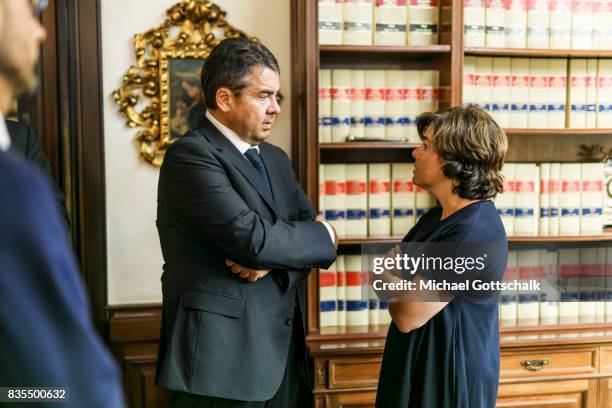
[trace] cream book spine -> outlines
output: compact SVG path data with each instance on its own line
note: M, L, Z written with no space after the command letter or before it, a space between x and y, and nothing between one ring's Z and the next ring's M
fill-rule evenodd
M414 163L392 163L392 220L391 224L392 230L392 236L397 237L403 237L415 224L415 197L414 186L412 181L412 177L414 170Z
M374 31L374 45L405 45L407 37L407 13L406 0L377 0L375 4L374 17L375 22Z
M369 299L363 296L368 293L368 289L369 285L367 279L367 275L362 272L361 259L360 255L345 255L346 283L347 310L346 314L347 326L367 326L369 323Z
M511 128L527 128L528 123L529 109L528 100L529 102L529 78L530 74L529 69L529 58L513 58L511 62L511 78L510 101L511 106L510 119Z
M493 61L492 57L477 57L475 61L475 69L474 80L476 88L476 101L478 105L488 112L491 110L492 88L491 77L492 79Z
M408 22L407 45L427 45L438 44L439 34L439 4L438 0L408 0L408 13L407 18Z
M521 236L534 236L538 234L538 223L536 213L539 182L539 170L535 164L515 164L515 181L514 189L515 193L514 200L515 215L514 224L514 234Z
M333 124L331 131L331 138L333 143L345 142L350 134L350 118L351 96L351 71L347 69L334 69L332 72L332 91L331 89Z
M550 163L549 204L549 235L554 236L559 236L560 204L561 180L560 177L560 163Z
M343 0L318 0L318 23L319 45L342 45L343 9Z
M404 72L401 70L386 70L386 79L385 115L386 119L385 134L385 139L399 141L405 139L405 130L402 126L402 118L404 114L405 100L406 95L404 91L405 87L404 82Z
M606 258L605 262L606 268L606 280L605 309L605 322L612 322L612 247L606 247Z
M485 47L485 0L464 0L464 47Z
M346 235L346 164L327 164L324 169L325 191L325 197L324 204L326 220L334 227L339 238L344 238Z
M327 270L319 269L319 294L320 316L320 327L338 326L338 290L336 268L336 262Z
M597 261L595 289L596 311L595 319L597 323L604 323L606 320L606 280L606 247L597 248Z
M485 21L485 44L487 47L498 48L503 48L505 45L505 33L506 13L506 9L504 0L486 0Z
M567 64L567 59L548 59L548 66L547 93L546 128L556 129L565 127L566 111Z
M506 0L506 7L505 38L505 48L526 48L527 26L527 13L526 0Z
M560 235L579 235L580 231L580 211L581 179L581 165L572 163L562 163L560 166L561 191L559 200L560 204L560 212L559 231Z
M534 326L539 324L539 312L538 293L528 292L521 292L518 297L518 309L517 318L519 327ZM518 279L522 282L526 282L539 279L539 250L524 250L518 252Z
M514 220L515 208L514 204L515 198L515 176L516 164L510 163L505 163L502 170L502 174L504 179L503 184L503 193L497 195L495 199L495 206L504 226L507 236L515 235L514 230Z
M491 114L501 128L508 128L510 125L510 103L510 84L511 62L511 58L495 58L493 61L492 91Z
M612 28L610 24L612 20L612 1L606 0L601 1L597 0L592 3L593 16L592 14L592 23L593 27L592 34L592 48L598 50L609 49L610 45L612 42Z
M365 105L365 97L366 93L365 86L365 71L360 69L351 70L350 120L350 126L349 135L351 139L359 139L364 137Z
M475 56L464 56L463 75L463 88L462 90L463 106L468 106L476 104L476 99L475 76Z
M587 92L587 59L572 59L570 62L570 76L569 101L570 105L569 114L569 128L586 128Z
M559 286L561 291L559 309L559 324L579 324L579 314L580 310L579 303L579 296L580 258L579 249L560 249L558 252L559 266Z
M323 164L319 164L318 179L318 213L323 216L325 216L324 204L325 202L325 175L324 177L325 165Z
M584 248L580 250L580 279L579 308L579 323L596 323L597 308L595 290L597 283L597 279L599 274L597 270L600 265L598 265L598 253L597 248Z
M550 37L549 44L551 49L571 49L572 29L572 0L550 0L550 14L549 12Z
M518 305L517 298L518 296L516 291L505 290L501 292L500 315L500 327L517 327L517 322ZM507 282L511 282L518 279L517 270L517 251L510 251L508 254L508 261L505 272L503 276L503 281Z
M439 71L435 70L421 70L421 85L418 91L418 97L421 112L434 112L438 110L439 78Z
M545 128L547 116L546 114L547 98L547 81L548 61L545 59L540 59L534 58L530 60L530 69L529 98L528 128Z
M365 105L364 135L366 138L381 139L385 139L385 103L386 91L385 70L365 70Z
M321 69L319 72L319 98L318 102L319 116L319 143L331 143L331 129L333 124L331 92L332 85L331 80L331 70L327 69Z
M596 110L597 102L597 66L598 64L597 59L588 59L587 62L586 94L586 99L585 128L595 128L597 124L597 114Z
M406 70L404 73L404 82L406 89L405 109L405 113L408 119L407 130L406 136L409 142L416 143L420 142L417 132L416 125L416 117L420 114L419 89L421 86L421 75L420 71L412 70Z
M346 237L351 238L363 238L367 237L367 211L368 207L367 202L368 198L367 191L367 183L368 179L367 170L367 164L346 164L346 205L347 209L346 220Z
M557 267L557 251L540 250L541 269L542 273L541 282L543 289L540 294L540 325L554 325L558 324L559 312L558 274Z
M369 193L368 200L369 218L368 229L370 237L387 237L391 236L390 217L391 198L390 189L390 163L377 163L375 164L369 164Z
M531 0L527 2L528 6L527 17L527 48L534 49L545 49L549 48L549 0Z
M373 34L372 30L373 20L373 5L372 0L344 0L343 23L343 45L372 45L372 40Z
M597 89L597 128L612 128L612 59L598 59L598 66Z
M592 0L572 0L572 31L571 38L572 42L571 47L573 49L582 49L587 50L592 48Z
M346 269L345 256L339 255L335 263L336 265L337 288L338 308L338 326L345 327L347 323L347 307L346 284Z
M582 163L581 196L581 210L580 235L600 235L603 231L603 206L604 194L603 187L604 167L603 163Z
M539 226L538 235L543 236L547 236L551 234L549 229L550 225L550 171L551 167L550 163L543 163L539 165L540 175L540 194L539 205L540 209Z

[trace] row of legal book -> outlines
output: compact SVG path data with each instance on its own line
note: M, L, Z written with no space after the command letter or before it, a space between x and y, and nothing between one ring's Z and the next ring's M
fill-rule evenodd
M440 96L439 79L439 71L433 70L371 70L349 69L320 69L319 74L319 143L340 143L348 140L373 139L419 142L416 127L416 118L420 113L438 110Z
M504 282L539 282L540 289L536 291L501 291L499 301L499 318L501 327L518 327L525 326L582 324L612 322L612 247L593 248L549 250L532 250L510 251L506 270L503 277ZM340 255L328 270L319 270L319 323L321 328L333 326L360 326L388 324L391 320L388 310L388 301L378 298L371 286L369 273L363 270L361 255Z
M378 163L364 164L321 164L319 168L319 211L335 229L339 238L360 238L373 237L384 238L392 236L403 237L415 224L416 220L436 204L435 198L426 191L412 184L413 163Z
M603 217L604 193L603 189L604 171L604 163L543 163L539 164L523 163L506 163L502 171L504 178L504 192L495 197L495 204L508 236L557 236L600 235L603 231Z
M612 18L612 3L600 0L464 0L464 47L491 47L541 49L608 49L612 40L612 31L609 27L609 23Z
M464 61L463 100L465 105L478 105L490 113L502 128L612 128L612 59L554 59L532 58L474 57L466 56Z
M415 1L395 0L324 0L318 0L318 15L319 45L424 45L437 44L439 35L439 9L438 0L421 0Z
M503 278L507 283L516 280L523 282L535 280L541 283L539 291L532 292L524 291L501 291L500 314L500 326L505 327L568 324L580 324L612 322L612 247L598 247L600 248L560 249L556 251L538 250L510 251L507 268Z
M603 163L544 163L540 164L506 163L503 169L504 192L498 195L494 200L508 236L557 236L600 235L603 230ZM414 163L363 163L359 164L321 164L319 168L319 210L336 230L340 238L368 238L403 237L424 213L437 204L435 198L426 191L414 185L412 179Z

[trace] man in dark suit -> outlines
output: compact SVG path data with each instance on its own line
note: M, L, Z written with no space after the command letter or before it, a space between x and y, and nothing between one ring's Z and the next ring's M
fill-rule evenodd
M294 176L287 154L265 141L280 110L277 100L279 92L279 66L273 55L261 44L241 39L227 39L218 44L207 59L202 71L202 86L206 100L207 111L200 125L176 141L167 151L159 177L157 225L165 263L162 277L163 313L158 361L157 384L175 391L171 398L172 406L225 407L295 407L307 400L308 394L303 373L307 366L304 339L305 315L304 281L313 266L328 267L335 259L336 236L332 228L317 216Z
M64 407L120 407L124 405L117 367L92 325L85 291L46 180L37 169L25 162L23 158L8 150L11 143L3 115L9 111L12 100L24 91L32 90L37 85L34 70L40 44L46 34L32 11L32 4L26 0L0 0L0 125L0 334L0 386L21 389L28 387L61 387L65 389L64 400L56 399ZM7 398L7 390L3 390L3 398ZM51 396L61 397L59 392ZM50 401L38 401L48 405Z
M11 142L10 150L21 154L29 162L37 167L48 180L53 193L56 205L67 230L70 230L70 217L66 208L65 201L65 196L53 178L49 163L44 153L39 139L32 127L25 124L11 120L7 120L6 125L10 136Z

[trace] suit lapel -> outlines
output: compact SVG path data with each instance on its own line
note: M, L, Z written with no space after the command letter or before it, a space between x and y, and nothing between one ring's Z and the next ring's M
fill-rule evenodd
M209 140L211 144L224 153L225 157L235 166L255 189L266 203L276 215L276 207L272 197L259 174L246 158L205 116L200 125L195 129L200 131Z
M277 211L282 219L286 218L286 209L279 204L282 203L281 197L285 187L281 177L282 170L278 167L278 162L272 159L273 154L267 143L261 143L260 146L261 156L267 171L275 201Z

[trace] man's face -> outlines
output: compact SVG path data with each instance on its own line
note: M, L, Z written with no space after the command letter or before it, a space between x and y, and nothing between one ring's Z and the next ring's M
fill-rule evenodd
M36 77L35 68L38 60L40 43L45 39L47 33L33 14L29 0L0 0L0 74L13 88L13 92L15 96L27 91L33 90L36 86Z
M250 76L249 85L241 91L240 97L232 97L232 107L226 115L231 124L231 128L248 143L255 145L267 139L270 133L273 124L280 111L280 107L277 99L279 94L280 82L279 74L272 69L261 67L257 67L252 70Z

